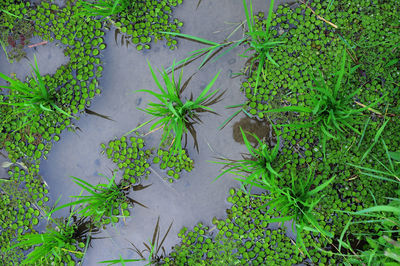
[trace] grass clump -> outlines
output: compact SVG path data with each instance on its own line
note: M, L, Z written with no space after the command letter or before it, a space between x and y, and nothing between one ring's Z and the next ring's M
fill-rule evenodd
M164 145L177 154L182 150L181 138L189 132L192 136L194 140L194 145L198 150L198 146L194 124L200 122L199 113L205 112L216 113L209 106L214 104L220 101L223 93L218 94L219 89L210 92L211 89L219 75L219 72L208 85L203 90L197 98L193 99L193 95L188 99L182 99L182 93L190 83L191 77L182 84L182 78L183 72L182 70L176 83L173 68L172 75L170 78L165 68L161 73L165 85L161 85L149 63L150 70L154 80L160 92L158 93L148 90L137 90L140 92L145 92L151 94L159 100L159 103L154 102L150 102L148 108L141 110L153 116L152 119L142 124L126 134L126 135L141 128L143 126L156 120L150 128L151 131L163 128L162 138L160 145ZM170 139L172 135L172 142Z
M302 124L292 124L284 125L292 128L305 127L310 127L317 128L320 132L324 154L326 150L326 140L343 138L345 134L350 130L361 135L361 134L355 126L358 122L355 118L361 115L364 111L369 110L376 111L371 108L379 103L382 98L367 106L355 110L352 106L354 102L354 97L364 86L360 86L357 90L350 90L350 83L348 79L352 73L356 70L358 66L351 69L346 59L346 52L344 49L339 71L333 75L337 78L332 88L324 78L321 72L319 72L320 78L313 78L315 86L310 88L318 93L312 102L310 107L298 106L289 106L265 111L265 113L274 112L282 112L291 111L309 113L312 115L310 122L306 122ZM352 92L349 94L342 93L349 90Z
M120 215L123 217L129 216L129 211L126 210L129 204L133 205L138 204L144 207L144 205L127 196L131 187L134 191L138 191L144 189L149 186L125 184L124 182L116 185L115 178L115 173L111 178L101 175L107 179L108 184L99 184L94 186L79 178L73 177L75 183L81 187L85 191L90 194L86 196L70 196L73 198L77 198L77 200L60 206L54 209L50 214L65 207L81 205L77 212L84 217L91 217L95 223L109 223L110 219L105 218L111 218L111 222L114 223L118 222L118 216Z
M259 139L256 135L249 132L247 134L256 140L256 147L252 146L247 137L245 132L240 127L244 143L249 153L248 157L245 157L241 160L234 160L224 159L229 162L216 162L224 165L222 173L218 175L216 179L227 173L231 173L240 178L234 178L239 180L244 187L250 184L250 192L251 190L252 184L269 184L280 176L278 167L274 165L277 160L280 143L280 138L277 136L277 142L271 151L266 142Z
M130 5L130 1L126 0L106 0L86 1L81 0L77 3L82 7L83 11L80 12L79 15L88 16L100 16L104 18L108 17L112 15L115 15L121 12L126 9Z
M384 140L382 140L383 147L386 155L387 163L384 163L376 158L376 167L382 168L382 170L354 165L350 165L360 169L362 175L383 181L394 183L398 189L395 192L396 197L386 197L390 201L386 204L378 205L374 196L375 205L373 206L349 213L352 217L348 221L338 241L340 254L346 253L350 254L349 262L353 263L369 265L375 265L379 264L392 265L400 263L400 244L398 238L400 223L399 214L400 216L400 201L399 197L400 193L399 187L400 181L399 177L400 169L400 152L390 152ZM375 226L373 231L362 230L360 231L348 230L350 226L355 224L371 224ZM354 239L365 242L365 246L356 246ZM353 221L355 217L362 218L362 221Z
M11 114L16 115L24 114L22 120L26 123L29 123L29 118L34 115L38 115L44 112L51 112L56 111L67 116L71 116L61 109L56 103L54 98L51 94L49 89L46 86L42 76L40 74L37 63L36 56L35 57L35 67L31 66L35 74L33 77L33 82L29 84L24 83L17 79L9 77L2 73L0 73L0 77L11 84L8 86L0 86L2 88L7 89L12 93L6 96L13 100L9 102L3 100L0 104L5 105L9 105L15 107Z
M78 260L84 256L84 249L90 241L90 236L92 232L95 233L98 231L93 225L90 220L79 218L77 218L74 211L71 212L68 218L54 219L49 216L51 222L44 233L30 233L22 235L18 238L18 243L10 247L9 249L14 249L18 247L21 247L29 249L33 248L33 250L28 253L25 259L21 261L22 265L30 265L60 263L66 263L71 264L75 263L74 258Z
M178 62L178 65L184 65L204 56L204 58L199 68L203 67L206 63L223 50L226 49L223 53L217 56L214 60L215 61L233 49L241 45L250 45L241 56L248 58L247 62L251 65L246 69L249 69L251 74L254 64L257 64L255 89L254 93L256 93L262 74L266 75L265 62L267 61L271 62L274 66L279 66L273 58L272 59L271 53L274 48L285 43L282 38L274 38L271 24L273 13L274 0L271 1L270 4L266 24L261 27L255 22L255 18L252 7L252 0L248 6L245 0L243 0L243 5L246 17L246 21L248 30L245 34L246 36L236 41L226 41L222 43L218 43L194 36L186 34L167 32L167 34L191 40L192 41L207 45L208 47L193 51L190 56Z

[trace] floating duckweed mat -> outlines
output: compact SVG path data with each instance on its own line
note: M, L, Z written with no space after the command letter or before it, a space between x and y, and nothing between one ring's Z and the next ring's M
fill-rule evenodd
M33 33L33 21L28 20L27 18L23 19L26 15L31 5L30 2L23 1L5 0L0 3L0 42L1 50L3 50L6 55L7 60L12 63L12 62L17 61L17 62L26 56L26 52L24 51L24 47L30 43L30 39Z
M265 204L263 198L250 196L242 192L231 189L228 199L233 205L227 212L227 218L222 220L214 219L213 222L214 226L211 229L200 222L191 231L184 227L178 235L182 240L182 244L174 246L174 250L165 261L167 265L249 265L290 265L303 263L307 263L308 259L287 235L285 227L280 227L276 224L269 224L264 221L272 216L279 215L276 211L270 214L258 209ZM310 254L315 255L315 264L321 263L325 265L337 263L331 255L321 253L317 248L321 248L321 244L310 236L305 236L305 244Z
M19 32L21 27L33 27L32 33L47 41L59 40L65 48L64 52L70 59L68 64L60 67L54 75L47 75L43 77L45 85L59 107L71 115L76 115L91 104L91 99L100 92L97 79L101 77L102 70L99 52L106 47L103 40L104 32L101 28L101 24L90 18L84 22L79 18L74 16L78 8L68 3L62 8L54 4L43 1L36 7L22 1L9 1L1 8L9 13L2 12L0 19L6 29L3 33L14 38L15 34ZM39 216L38 209L48 200L46 187L38 174L40 159L45 158L53 143L60 140L59 134L65 129L74 130L71 118L65 115L53 112L48 112L32 117L30 121L23 121L23 114L15 115L11 106L1 105L0 117L2 122L0 126L0 148L6 151L11 162L23 165L28 169L19 171L14 167L10 168L9 179L2 182L2 202L11 202L13 207L10 211L16 212L25 210L18 205L31 204L30 209L34 209L35 218L33 215L22 217L17 221L13 220L15 215L5 216L1 227L2 237L8 240L5 245L1 244L1 257L5 265L17 263L11 254L20 252L12 250L4 253L17 236L29 232L34 232L37 227ZM2 91L0 97L5 103L9 100L8 96ZM33 79L27 79L26 84L33 84Z
M133 184L140 183L140 178L143 176L147 177L151 172L147 169L150 167L149 160L151 154L151 150L147 150L143 147L145 147L144 141L142 138L132 137L126 137L124 136L119 139L115 138L115 140L109 141L107 145L103 144L101 146L103 150L102 153L106 153L108 158L118 165L119 170L123 171L123 178Z
M15 115L12 107L0 104L0 133L0 148L6 151L11 164L22 165L26 169L21 171L19 167L10 167L8 179L1 182L2 200L12 212L22 212L26 209L19 207L31 203L35 216L30 215L26 217L18 216L18 220L12 220L15 215L4 216L1 220L2 243L0 256L5 265L18 263L22 256L20 250L14 249L5 253L9 243L13 242L16 236L30 232L35 232L40 218L39 209L48 199L47 195L48 191L42 179L38 174L40 159L46 157L54 142L59 141L61 132L66 129L74 131L73 119L80 119L76 116L88 108L94 96L100 94L99 83L103 69L100 57L101 51L105 49L103 21L94 17L86 17L83 21L79 14L82 8L71 1L66 1L65 6L61 7L49 1L42 1L36 5L29 2L16 0L12 1L7 0L0 3L0 15L1 29L0 44L10 62L17 61L26 56L24 49L33 35L38 36L44 41L61 43L65 55L69 57L69 62L58 69L54 75L47 75L43 77L45 85L59 107L74 118L54 112L47 112L33 117L28 121L23 121L23 114ZM131 42L137 45L138 50L150 48L149 43L162 39L164 35L157 32L162 31L178 31L183 24L176 19L172 19L172 9L183 1L135 1L131 9L126 10L113 17L118 30L131 36ZM124 179L150 173L146 170L149 165L146 161L151 151L140 150L139 154L142 159L135 167L124 174ZM176 45L176 41L167 36L167 45L173 50ZM10 99L6 93L0 92L0 100L7 103ZM124 217L130 215L126 208L122 208L118 214ZM33 80L28 78L25 83L33 85ZM112 221L105 219L104 224ZM115 223L118 218L112 217Z
M290 187L290 172L295 171L300 179L311 165L315 168L315 180L321 183L335 176L334 181L325 188L314 210L315 217L324 230L335 236L331 239L316 233L301 233L309 259L284 227L264 221L280 215L279 209L265 214L266 194L250 196L240 191L232 190L228 201L233 204L225 220L213 220L214 227L210 228L200 223L190 231L184 229L179 235L183 240L165 260L166 264L255 264L281 265L304 263L334 264L345 262L356 252L368 252L371 248L364 240L362 234L371 234L373 240L382 240L382 227L367 221L366 217L352 214L377 205L386 206L390 197L396 198L397 184L365 174L365 169L388 171L388 151L400 151L398 116L400 54L400 7L397 0L377 1L331 1L313 0L306 4L280 5L272 19L273 34L284 38L285 44L274 48L271 54L279 68L266 60L257 89L255 71L248 75L242 85L247 100L244 104L248 113L259 119L270 118L280 129L281 145L276 163L283 166L279 171L283 178L279 178L279 187ZM103 20L89 17L83 20L77 15L81 10L70 1L62 8L46 0L34 6L27 1L5 0L0 3L0 43L9 61L17 61L25 56L24 48L33 34L47 41L60 43L70 61L53 75L44 75L44 81L59 107L74 118L53 112L43 113L29 121L23 121L23 114L15 115L11 106L0 105L0 149L4 149L10 159L8 177L0 180L0 206L1 210L0 229L0 258L3 265L18 265L25 256L20 249L6 250L21 235L38 232L43 219L40 210L46 210L48 187L39 175L40 160L45 157L64 129L75 130L73 119L90 105L92 98L101 92L98 85L102 75L101 51L105 49ZM373 107L367 109L353 121L354 130L345 131L339 140L329 139L323 147L318 128L286 126L306 124L312 118L309 113L291 111L270 113L271 109L285 107L309 107L319 95L313 79L320 70L329 87L335 84L343 50L354 73L345 77L348 86L338 88L340 95L354 95L353 108L364 108L377 101ZM168 47L175 49L177 42L158 31L179 33L182 22L172 18L172 8L183 1L154 1L136 1L132 7L110 18L117 29L115 34L124 33L121 41L133 43L138 50L149 49L151 42L166 38ZM138 176L147 175L150 162L160 163L160 169L165 169L170 181L178 178L181 170L191 171L194 163L185 155L174 161L168 151L160 151L151 160L151 152L141 147L145 143L138 138L130 143L102 147L124 173L124 179L128 184L136 182ZM128 205L123 203L104 223L117 222L118 216L129 216ZM257 28L261 29L265 23L264 13L256 15ZM64 259L73 266L80 258L72 253ZM0 100L6 103L11 98L2 90ZM130 165L135 156L134 145L136 143L137 164ZM25 84L33 84L33 80L28 77ZM389 237L397 238L396 232Z
M166 151L166 150L159 149L156 156L152 159L154 164L160 163L159 164L160 169L165 170L168 177L163 178L171 183L172 183L176 180L180 179L180 175L183 169L187 171L187 172L191 172L194 166L193 160L187 155L185 150L181 150L179 154L176 155L173 150Z
M179 33L183 23L176 18L172 18L172 9L178 5L182 4L183 0L156 0L149 1L144 0L140 1L131 1L131 4L124 10L118 14L110 16L113 24L116 28L115 37L116 42L119 34L122 33L120 40L121 46L125 43L126 45L131 44L135 45L137 50L150 49L150 44L154 41L155 43L160 40L166 39L167 43L165 44L173 51L177 45L177 40L161 32L174 32Z
M307 168L315 167L314 179L321 183L335 176L334 181L321 192L321 198L313 210L318 223L324 230L333 234L333 239L314 233L300 233L310 257L306 256L298 243L296 248L294 240L284 236L277 246L292 246L293 253L285 254L280 248L265 256L266 250L261 250L256 242L270 241L270 237L253 230L263 223L263 233L271 226L261 217L269 196L257 195L257 199L250 200L247 194L236 192L227 200L234 204L228 211L228 219L222 222L214 221L223 236L218 238L208 233L209 229L201 224L188 233L186 227L180 234L183 243L177 246L166 261L172 264L208 263L218 265L218 263L263 264L291 265L300 263L333 264L340 262L368 261L369 252L378 251L378 246L368 245L362 236L370 235L377 241L383 229L363 216L353 214L370 207L388 205L390 197L398 198L395 192L399 187L395 182L366 173L365 169L387 172L389 168L387 151L399 151L400 147L398 115L400 53L399 44L400 32L399 21L400 7L398 2L391 0L379 3L375 1L357 1L347 2L314 0L304 4L280 5L272 17L272 34L286 42L282 45L274 48L271 55L279 67L266 60L258 87L255 88L257 76L257 64L253 65L252 72L247 65L244 70L246 76L241 88L247 99L243 107L250 115L261 120L271 119L280 129L281 146L276 165L283 165L279 172L283 178L279 178L279 187L291 187L290 172L298 173L297 180L303 180ZM311 107L320 94L315 88L314 76L321 72L327 85L333 87L336 83L344 50L352 70L352 75L345 74L346 86L339 87L339 95L354 95L350 104L353 109L365 108L360 116L353 117L352 129L344 131L338 139L330 138L323 144L319 127L303 126L311 121L312 114L300 112L300 108ZM248 247L238 247L234 244L228 244L231 250L226 253L221 247L219 256L212 255L217 242L228 243L233 241ZM239 238L249 230L258 236L258 240L250 243ZM266 23L264 12L255 16L256 27L261 30ZM284 107L284 111L270 112ZM362 256L353 251L366 252ZM277 209L273 216L280 217ZM380 248L379 257L384 255ZM346 239L346 249L342 242ZM236 254L229 258L226 254ZM375 102L374 107L366 108ZM241 231L240 225L247 229Z
M154 148L146 149L144 139L139 137L135 137L123 136L123 137L109 141L108 144L101 144L102 152L106 154L108 159L111 159L114 163L118 165L118 169L123 172L123 178L132 184L140 183L142 180L147 178L150 173L150 164L159 164L160 170L165 170L167 177L163 177L164 180L168 180L170 183L180 178L180 173L184 170L190 172L193 168L193 160L188 157L185 150L181 150L180 154L174 155L172 150L168 151L159 149L156 154L153 154Z

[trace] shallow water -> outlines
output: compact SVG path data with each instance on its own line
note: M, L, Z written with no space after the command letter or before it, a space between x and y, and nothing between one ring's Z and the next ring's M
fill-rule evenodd
M236 49L215 63L210 63L199 72L196 68L200 62L196 62L184 69L184 79L196 72L185 92L192 92L196 97L220 69L221 73L214 87L226 91L224 99L213 107L220 116L205 114L201 116L204 124L196 125L199 145L199 153L193 148L191 140L188 145L188 153L195 163L195 167L191 173L183 173L180 180L171 184L160 178L163 174L157 166L152 166L155 171L143 183L153 185L146 189L129 195L150 208L135 206L131 211L131 218L126 219L126 224L120 223L114 227L110 226L98 236L113 238L94 240L87 253L83 265L94 265L103 260L117 259L120 255L124 258L137 257L134 253L126 249L129 245L128 239L142 249L142 242L147 242L151 237L159 215L162 235L173 220L173 225L164 245L167 252L171 252L171 247L179 242L177 234L183 226L191 227L200 221L210 225L213 217L221 218L225 217L225 210L231 205L226 202L229 188L239 185L227 175L214 182L214 178L219 174L220 165L208 162L220 157L240 159L240 153L246 152L245 146L234 140L232 127L245 115L240 115L233 120L222 131L217 129L234 111L223 106L243 103L244 97L240 91L240 78L231 79L231 74L239 72L246 60L237 56L244 49ZM76 176L93 184L106 181L97 175L101 173L111 176L111 170L118 167L100 153L100 144L122 135L151 118L135 108L146 108L148 100L155 100L144 93L132 93L138 89L156 89L146 61L148 60L153 68L168 67L174 60L180 60L191 51L203 47L199 44L183 40L179 40L179 48L175 51L171 51L164 47L162 42L152 46L152 50L145 52L137 52L134 46L124 47L117 46L114 41L114 30L112 29L104 36L108 47L103 53L104 71L99 83L103 93L92 101L91 110L111 117L114 121L106 120L96 116L82 115L79 120L74 122L81 130L75 133L66 131L61 134L61 140L55 144L45 160L41 164L40 172L50 189L50 203L54 203L57 198L61 196L60 205L69 202L69 195L79 195L80 189L68 176ZM197 1L188 1L174 10L174 16L184 22L183 32L220 42L245 18L241 0L204 0L196 11ZM40 73L55 73L56 67L67 62L60 49L53 44L36 47ZM11 65L1 63L0 71L7 74L14 72L22 79L31 69L24 58L20 63ZM160 135L160 131L145 137L147 147L157 147ZM266 1L253 1L254 11L267 11ZM57 211L57 215L64 215L66 211ZM27 55L33 61L32 50ZM5 58L1 54L0 61L5 63ZM233 38L240 38L241 30Z

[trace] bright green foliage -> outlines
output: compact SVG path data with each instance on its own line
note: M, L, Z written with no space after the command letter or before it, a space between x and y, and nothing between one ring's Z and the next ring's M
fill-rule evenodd
M248 28L248 32L246 33L249 37L246 41L250 46L245 52L242 56L249 57L251 64L249 69L251 70L253 68L253 64L257 62L258 64L257 68L255 89L254 93L256 94L259 83L261 76L261 72L264 75L268 74L265 67L265 61L267 60L277 67L280 67L276 62L271 56L270 52L276 47L285 43L286 42L282 40L282 36L278 38L275 38L271 30L271 23L273 15L274 0L270 0L268 15L265 26L265 29L258 29L254 17L252 7L252 3L250 0L250 7L248 10L245 0L243 0L243 3L246 15L246 19ZM253 56L246 56L244 55L250 51L254 52Z
M348 164L355 167L356 167L362 170L361 174L374 178L390 182L400 183L400 167L398 166L400 163L400 152L390 152L384 140L382 138L382 145L384 149L387 156L388 165L383 163L378 159L376 160L378 164L384 168L382 170L370 168L365 167L352 164Z
M24 46L29 44L30 40L33 35L33 26L29 20L29 10L32 3L25 1L5 0L0 2L0 44L6 56L8 62L12 63L15 61L19 62L22 58L26 57L26 51L24 50Z
M248 7L245 0L243 0L243 4L246 16L248 30L245 34L248 36L236 41L226 41L222 43L218 43L194 36L186 34L167 32L164 33L179 37L185 38L203 44L208 45L208 47L193 51L192 51L190 56L176 63L179 65L183 64L184 65L205 55L205 57L199 67L200 68L206 64L211 58L215 56L224 49L227 48L223 53L217 56L214 60L215 61L236 47L243 44L248 44L249 46L244 53L239 56L250 58L247 61L251 63L249 67L251 73L254 63L257 62L258 66L257 68L255 92L256 93L259 81L261 77L261 73L264 73L265 61L269 61L276 66L279 66L272 57L270 53L276 47L285 43L281 38L275 38L270 30L273 13L274 0L270 1L270 6L268 14L268 18L264 28L259 28L255 21L252 8L252 1L250 0L250 6ZM252 54L248 55L250 51Z
M183 227L178 235L182 240L181 244L175 246L173 252L165 259L166 265L278 265L292 265L305 264L308 259L305 255L287 234L285 226L279 226L275 223L268 223L266 219L279 216L279 212L272 210L268 215L263 207L265 202L263 197L257 196L251 196L239 190L231 189L230 194L227 200L234 205L227 212L227 218L218 220L214 218L212 223L216 226L211 229L200 222L191 231ZM316 240L309 231L307 234L303 234L304 244L307 250L313 258L316 265L319 262L330 265L335 264L335 260L329 255L318 250L326 243L325 239Z
M13 249L19 247L34 248L21 263L23 265L29 265L38 264L42 265L51 263L72 262L71 256L78 258L82 258L84 254L81 249L90 241L89 233L98 231L93 226L90 221L83 219L77 219L73 210L68 218L56 220L50 217L49 218L56 228L48 226L45 233L30 233L22 235L18 239L18 243L10 247L9 249Z
M145 143L142 138L132 137L128 138L124 136L119 139L115 138L114 140L109 141L107 146L103 145L103 149L102 153L106 153L107 157L117 164L119 169L123 171L123 179L133 184L138 183L142 177L146 178L150 173L149 169L150 163L151 150L145 149Z
M374 206L351 213L354 217L364 217L363 221L355 222L349 220L341 235L339 242L339 252L342 252L341 247L351 251L352 254L358 254L350 257L349 262L353 263L369 265L386 264L388 265L400 263L400 244L397 237L400 226L400 198L399 200L400 191L397 189L395 198L389 198L390 202L385 205L377 205L376 201ZM400 171L400 152L390 152L387 147L383 139L382 142L388 163L385 164L376 158L377 166L383 167L383 170L365 167L349 164L360 169L362 175L394 183L398 186L400 183L399 175ZM350 243L349 238L356 234L354 232L347 231L350 225L355 223L376 224L375 232L362 231L356 233L360 235L367 241L369 248L364 248L355 252L355 247ZM345 240L342 239L346 235Z
M116 28L115 33L115 41L117 44L117 37L120 36L120 42L121 46L135 45L138 51L150 49L150 45L153 41L156 42L165 38L167 42L166 45L172 50L176 48L177 44L177 40L173 39L162 31L179 32L184 23L173 17L173 8L182 3L182 0L137 1L121 0L102 0L95 3L86 3L82 0L83 4L81 14L98 15L107 18L110 23ZM99 9L99 2L102 7Z
M118 185L115 182L115 173L111 179L101 174L104 177L108 180L108 184L99 184L94 186L83 180L75 177L72 177L75 183L81 187L85 191L90 194L86 196L70 196L73 198L77 198L78 200L60 206L54 209L50 214L65 207L83 205L76 211L84 217L91 217L94 222L99 222L105 217L115 217L114 210L117 210L119 216L120 212L118 209L123 202L132 204L136 203L145 207L145 206L126 195L131 186L135 191L145 189L148 186L136 185L126 185L122 183ZM122 209L121 208L122 216L126 216ZM115 219L112 219L113 224Z
M248 140L244 131L240 128L244 142L249 152L249 157L241 160L226 160L229 162L216 162L224 165L224 170L217 177L217 179L226 173L230 173L240 177L235 179L239 180L243 186L251 185L249 190L250 192L253 185L258 186L264 184L269 184L280 176L278 168L272 166L276 161L280 144L280 138L277 136L277 142L271 151L268 144L258 138L256 135L249 132L247 134L251 135L257 142L257 148L253 147Z
M117 14L121 12L126 9L129 5L130 4L128 0L101 0L87 1L79 0L79 4L82 8L84 10L76 15L87 16L100 16L104 18L108 17L109 16Z
M267 190L271 193L264 199L271 199L264 204L269 208L267 212L269 214L273 208L280 212L279 218L275 218L267 219L268 222L280 222L293 220L292 227L294 233L296 228L296 241L303 249L307 253L301 234L303 230L312 231L329 237L333 237L333 234L325 230L319 225L317 220L314 215L314 208L319 202L322 196L318 193L326 188L334 180L335 176L334 176L325 182L319 185L314 181L314 171L310 170L309 174L304 181L295 175L295 173L291 172L291 185L286 187L279 187L275 182L271 182L268 184L253 184L256 186ZM313 185L315 188L311 189Z
M120 254L120 258L117 260L108 260L97 262L100 263L109 263L106 265L110 266L109 265L121 264L119 265L125 266L127 262L136 262L143 261L143 259L123 259L121 255Z
M185 150L181 150L179 154L175 154L172 150L166 151L159 149L157 153L158 156L153 158L153 163L159 163L160 169L164 170L168 169L166 174L170 177L164 177L171 183L176 180L180 179L180 175L182 172L182 170L186 170L187 172L191 172L194 166L194 161L187 155Z
M163 261L168 265L177 265L185 263L185 262L190 265L240 265L241 261L237 258L239 254L237 250L241 246L240 242L236 241L232 238L227 238L222 234L218 234L213 238L209 232L209 228L200 223L194 227L194 232L188 232L187 228L183 227L178 235L182 239L183 245L176 245L173 252ZM184 244L191 244L194 247L190 248Z
M181 99L181 94L189 84L190 78L182 84L182 78L183 72L182 70L177 83L175 80L173 67L172 72L171 79L165 69L161 72L163 79L165 85L161 85L149 63L150 71L157 86L161 93L157 93L150 90L137 90L140 92L146 92L152 95L158 99L159 103L150 102L148 108L141 110L153 116L153 118L126 134L128 134L155 120L158 120L151 125L150 130L156 130L163 127L163 132L161 144L171 148L173 152L179 152L182 148L181 140L183 136L188 130L194 139L194 146L198 149L195 129L193 125L199 121L199 112L215 112L209 106L220 101L223 93L217 94L219 89L209 92L219 75L219 72L208 85L203 90L199 96L195 99L191 98L186 100ZM168 139L173 136L172 142Z
M339 71L335 74L336 78L333 88L329 86L327 81L325 81L321 71L319 79L312 77L315 84L311 89L317 91L317 95L312 102L310 107L296 106L289 106L265 111L265 113L274 112L281 112L292 111L303 112L312 114L311 121L303 124L290 124L285 126L292 127L316 127L320 132L324 153L326 149L326 141L329 139L338 139L348 132L346 129L349 129L358 134L362 134L353 126L357 122L355 117L361 115L363 111L370 110L372 106L377 105L381 99L380 99L369 105L355 110L352 106L354 100L354 96L364 87L362 86L348 94L344 94L343 91L347 91L349 87L346 77L350 76L357 68L358 66L350 69L350 67L346 60L346 52L344 49Z
M51 95L48 88L47 88L41 75L40 74L37 63L36 56L35 57L35 67L31 66L35 74L33 77L33 82L29 84L24 83L16 79L9 77L2 73L0 73L0 77L9 82L11 84L8 86L0 86L2 88L9 89L12 93L6 96L13 100L9 102L3 100L0 104L5 105L10 105L15 108L12 113L15 115L24 114L22 119L24 122L28 122L27 119L34 115L38 115L43 112L49 112L56 111L67 116L70 116L57 105L54 99L54 96Z

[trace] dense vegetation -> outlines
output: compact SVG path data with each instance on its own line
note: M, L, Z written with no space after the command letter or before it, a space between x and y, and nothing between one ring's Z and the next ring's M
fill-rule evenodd
M121 44L134 44L138 50L150 49L150 42L165 39L167 47L174 49L177 44L176 38L183 37L207 46L195 51L176 65L184 65L201 56L200 67L206 67L236 47L244 46L247 63L243 68L241 89L247 100L233 106L248 116L270 122L276 139L272 145L251 132L240 131L249 153L243 160L221 160L214 162L225 166L214 178L234 178L240 181L240 187L230 190L228 200L232 205L224 220L213 219L213 227L200 223L191 230L183 228L179 236L183 241L169 254L158 254L171 226L159 242L160 227L157 223L153 239L147 246L146 256L133 245L140 259L121 258L104 262L111 264L146 260L152 264L163 263L170 265L216 265L253 264L283 265L300 263L329 264L364 264L372 265L400 263L400 254L398 238L400 206L398 193L400 153L399 93L400 57L400 4L395 0L328 1L316 0L270 8L268 14L254 13L250 2L243 1L246 28L243 39L219 43L179 32L183 23L172 17L172 9L183 1L166 0L152 1L102 0L93 2L67 1L64 8L45 0L34 6L27 1L5 0L0 3L0 43L10 63L25 56L23 49L33 35L50 42L61 42L70 61L58 69L54 75L41 76L37 64L33 65L34 75L24 81L0 73L8 83L0 93L0 147L8 156L8 176L0 180L0 257L3 265L61 262L73 266L85 255L92 235L108 224L114 224L130 215L129 208L139 204L130 193L147 193L141 182L148 177L152 165L158 164L166 173L169 182L179 179L183 170L190 172L195 165L182 144L183 136L190 133L197 142L194 124L200 122L199 113L214 112L209 106L219 101L223 94L211 89L218 75L205 87L197 98L183 99L180 95L191 79L181 83L181 75L174 77L174 64L171 74L163 69L161 80L150 70L159 93L145 90L159 100L143 111L153 116L153 130L164 129L159 148L146 147L146 136L133 136L131 132L101 144L102 151L123 175L118 183L114 175L104 184L93 185L79 178L72 178L88 195L72 195L77 201L57 207L47 206L49 192L43 178L39 176L40 160L44 159L63 130L74 130L73 121L90 106L92 99L99 94L103 67L99 54L108 47L104 41L105 31L112 25L121 36ZM65 207L72 207L69 218L53 219L52 212ZM45 219L51 221L44 232L40 226ZM253 194L252 187L265 189L262 194ZM250 136L257 141L255 146L249 142Z

